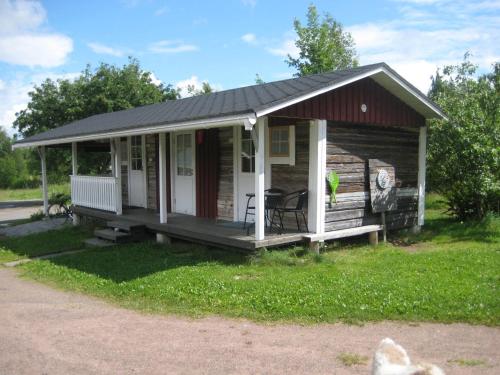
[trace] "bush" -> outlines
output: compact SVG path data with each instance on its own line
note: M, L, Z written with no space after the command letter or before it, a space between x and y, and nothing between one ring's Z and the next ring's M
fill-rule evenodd
M469 63L467 54L462 65L444 67L442 76L438 70L429 95L441 106L449 118L448 122L443 120L430 122L428 155L429 173L429 188L440 193L446 198L449 212L461 219L479 219L491 212L498 212L500 203L500 168L499 157L500 131L500 62L495 65L491 74L484 75L476 79L475 75L477 67Z
M41 210L39 210L35 212L30 215L30 221L38 221L43 219L45 215L44 214L43 210L39 209Z

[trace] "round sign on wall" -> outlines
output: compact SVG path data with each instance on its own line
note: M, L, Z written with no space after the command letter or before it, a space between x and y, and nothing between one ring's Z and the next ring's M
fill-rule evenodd
M391 179L388 173L385 169L382 169L378 171L377 180L377 184L380 188L384 190L391 187Z

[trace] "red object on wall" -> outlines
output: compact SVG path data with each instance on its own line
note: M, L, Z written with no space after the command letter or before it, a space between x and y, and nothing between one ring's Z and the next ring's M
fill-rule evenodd
M413 127L425 126L425 118L405 103L370 78L361 80L295 104L272 113L269 116L308 119L323 119L345 123L370 124L388 126ZM362 104L366 104L366 113L361 110Z
M217 218L217 207L218 153L218 129L210 129L208 130L198 130L196 134L196 139L202 139L201 143L197 142L196 149L196 216L200 217L213 218Z
M198 145L203 143L204 137L204 130L199 130L197 131L196 132L196 142Z

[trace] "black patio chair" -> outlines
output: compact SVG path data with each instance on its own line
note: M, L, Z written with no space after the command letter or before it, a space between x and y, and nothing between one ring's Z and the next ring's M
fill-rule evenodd
M271 222L271 217L274 216L275 210L282 202L284 193L283 189L274 188L270 188L265 190L265 225ZM250 215L255 215L255 206L251 204L256 195L252 194L247 194L247 202L243 228L247 230L247 235L249 234L250 228L255 224L253 223L247 227L247 217ZM272 211L272 216L270 215Z
M306 228L306 232L309 232L308 227L307 220L305 214L304 208L307 203L308 195L308 190L300 190L288 194L283 197L283 206L275 208L271 221L271 228L274 223L275 214L278 214L279 221L279 225L282 234L285 229L284 226L283 221L285 214L292 213L295 215L297 225L297 229L300 233L301 227L299 217L299 213L302 217ZM289 205L294 202L296 202L294 206Z

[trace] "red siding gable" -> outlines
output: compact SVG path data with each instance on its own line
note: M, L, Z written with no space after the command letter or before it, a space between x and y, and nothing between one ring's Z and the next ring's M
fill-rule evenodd
M370 124L389 126L416 127L425 126L425 118L369 77L361 80L279 110L270 114L271 116L313 119L322 119L347 123ZM364 103L367 107L366 112L362 112L361 107Z

